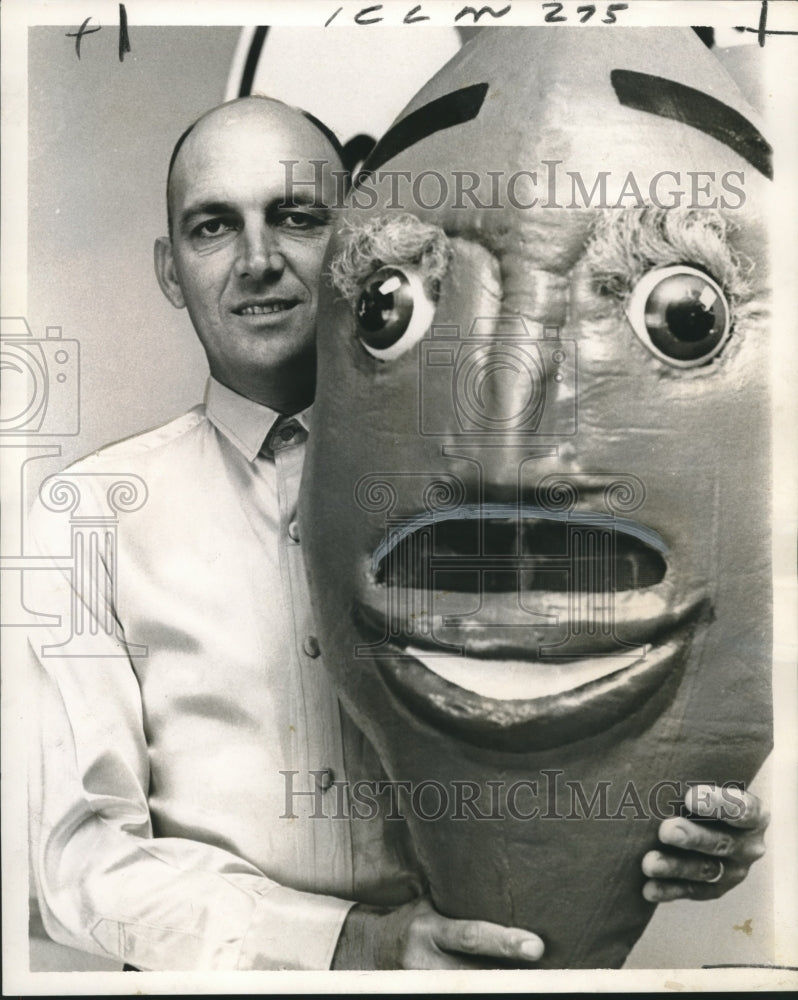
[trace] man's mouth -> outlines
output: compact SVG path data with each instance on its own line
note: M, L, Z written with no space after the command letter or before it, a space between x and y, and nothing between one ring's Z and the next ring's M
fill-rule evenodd
M498 507L489 510L464 508L440 516L422 515L393 530L374 553L356 611L357 625L366 642L357 655L374 659L388 687L416 715L471 742L506 749L531 749L567 743L618 723L660 691L672 696L685 664L696 625L710 613L705 594L676 595L668 574L664 543L654 531L636 522L583 512L555 513L530 508L509 512Z
M237 307L233 311L236 315L243 316L258 316L284 312L293 308L299 304L299 299L281 299L247 304Z

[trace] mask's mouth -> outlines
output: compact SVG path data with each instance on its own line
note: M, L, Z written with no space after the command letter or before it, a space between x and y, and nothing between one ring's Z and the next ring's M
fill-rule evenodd
M456 517L438 518L423 516L397 531L376 552L375 582L395 587L433 587L437 590L479 593L515 593L520 591L567 592L577 590L618 592L645 588L660 583L666 574L665 545L656 533L624 519L572 513L560 515L527 506L509 516L464 517L460 508Z
M569 742L619 722L659 690L673 691L686 659L696 622L708 612L708 600L702 595L677 598L667 577L666 546L657 532L632 520L583 511L555 512L535 507L492 506L460 508L417 516L391 529L374 553L356 611L358 630L368 640L357 655L373 657L390 688L414 713L467 740L509 749L525 749Z

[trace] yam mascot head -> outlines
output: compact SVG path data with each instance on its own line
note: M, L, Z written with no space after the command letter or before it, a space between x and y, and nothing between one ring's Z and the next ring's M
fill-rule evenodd
M409 783L403 809L437 909L535 930L547 943L543 967L619 966L654 910L641 896L640 858L655 844L660 819L676 813L690 782L749 782L770 749L770 628L768 331L762 210L771 172L770 150L753 113L716 59L689 29L550 30L485 29L424 87L370 156L328 252L330 280L320 302L318 390L300 514L322 651L348 713L373 742L391 779Z

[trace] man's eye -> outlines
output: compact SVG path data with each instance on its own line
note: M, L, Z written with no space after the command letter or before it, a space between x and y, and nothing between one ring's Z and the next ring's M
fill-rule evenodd
M281 225L289 229L299 229L303 230L316 228L325 225L328 217L302 211L287 211L282 214L279 220Z
M731 326L731 311L723 290L707 273L688 265L676 265L652 270L643 276L633 290L626 307L627 315L636 335L654 355L673 367L688 368L707 364L717 355L728 339Z
M399 357L421 340L431 324L435 310L435 304L426 293L421 279L415 270L386 266L375 272L364 284L355 309L358 338L367 352L379 360L388 361Z
M233 230L234 226L230 221L219 218L214 218L206 221L198 225L194 230L194 235L200 238L215 238Z

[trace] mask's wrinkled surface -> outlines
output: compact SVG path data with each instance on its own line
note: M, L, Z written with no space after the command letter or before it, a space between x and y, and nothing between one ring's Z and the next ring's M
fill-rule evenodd
M620 104L610 75L618 69L658 75L709 95L752 121L754 116L711 53L688 30L485 30L426 86L403 115L460 88L489 85L477 115L396 151L383 170L438 171L449 188L441 207L401 206L425 225L374 258L389 271L369 286L369 256L352 243L367 222L377 233L397 213L388 185L374 184L380 199L371 211L352 207L327 256L348 296L326 287L320 308L318 392L303 491L302 529L324 656L349 713L374 742L391 779L440 782L449 804L436 822L407 813L416 847L440 912L529 927L547 941L543 967L620 966L654 910L641 896L640 858L656 844L656 826L691 781L750 781L770 747L770 621L768 350L761 203L767 180L735 147L694 125ZM718 314L720 289L732 315L732 333L708 364L672 367L646 345L631 321L635 289L652 267L685 266ZM580 171L589 192L599 171L607 171L611 206L631 170L647 201L649 180L660 170L679 172L686 205L671 212L639 211L628 197L619 208L546 208L545 161L557 161L560 171ZM538 171L537 184L517 182L517 201L540 200L534 208L454 207L456 171ZM745 193L707 210L689 211L690 171L714 171L713 197L728 170ZM391 346L376 325L387 300L421 325ZM475 818L520 781L527 782L499 821ZM452 819L466 782L476 801ZM437 792L420 801L426 816L437 813ZM570 182L556 195L561 205L571 202ZM536 358L524 373L518 358Z

